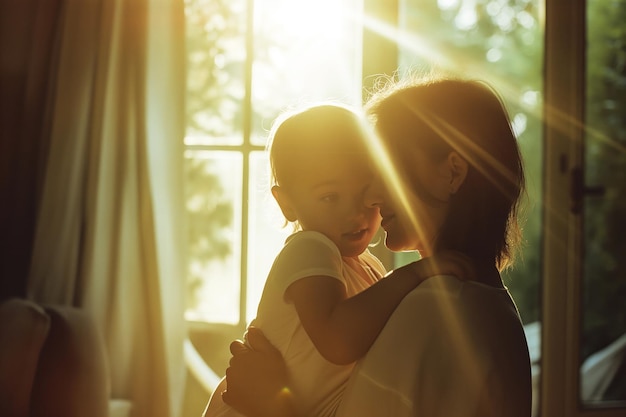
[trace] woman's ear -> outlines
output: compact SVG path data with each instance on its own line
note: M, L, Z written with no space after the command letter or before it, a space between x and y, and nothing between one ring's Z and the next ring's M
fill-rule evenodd
M287 221L291 222L295 222L297 219L296 213L290 198L285 190L279 186L275 185L276 186L272 186L271 191L273 196L277 202L281 210Z
M448 165L450 176L450 194L455 194L463 183L467 175L468 169L468 165L467 161L456 152L451 152L448 156Z

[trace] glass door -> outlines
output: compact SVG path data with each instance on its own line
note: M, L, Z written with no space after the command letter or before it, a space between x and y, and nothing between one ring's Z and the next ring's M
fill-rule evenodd
M614 417L626 415L625 329L626 269L623 232L626 209L624 196L626 159L624 123L626 88L625 53L626 37L623 23L626 16L626 2L546 0L545 106L546 168L544 203L545 236L543 303L543 327L541 416Z
M583 218L581 307L579 348L580 372L580 400L583 409L592 410L617 408L626 416L626 240L623 235L626 230L626 25L626 1L588 1L586 6L587 38L584 156L584 163L575 187L576 209L582 210Z

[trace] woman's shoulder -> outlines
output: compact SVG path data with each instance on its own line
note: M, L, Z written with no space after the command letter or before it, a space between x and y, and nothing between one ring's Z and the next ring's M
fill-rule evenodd
M439 275L431 276L425 280L415 289L433 293L438 293L442 292L459 296L471 294L482 295L491 295L496 296L509 294L507 288L502 285L496 285L486 284L481 281L473 279L471 280L463 280L453 275Z
M507 289L492 286L473 281L463 281L452 275L437 275L427 279L418 286L405 297L401 304L403 309L426 312L431 312L444 309L467 318L477 317L476 311L490 311L495 313L508 315L517 314L517 310Z

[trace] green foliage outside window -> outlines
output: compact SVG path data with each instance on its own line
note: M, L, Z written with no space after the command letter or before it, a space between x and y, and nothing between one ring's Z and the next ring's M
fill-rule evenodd
M212 138L221 138L241 131L242 122L241 117L244 72L246 55L240 46L241 39L245 39L245 11L235 9L232 5L238 3L228 0L185 0L186 26L187 67L187 136L208 136Z
M234 57L229 54L229 44L240 37L245 30L239 18L232 12L232 4L227 0L185 0L187 27L187 78L186 121L188 138L198 138L199 142L219 142L232 135L233 131L239 131L241 99L243 92L236 87L242 78L241 70L245 57ZM188 238L189 258L187 290L187 308L193 310L200 303L198 292L203 280L201 266L215 259L223 259L232 252L231 243L224 236L223 231L232 224L232 203L224 198L222 185L217 175L213 172L210 160L187 156L185 168L185 194L188 217Z

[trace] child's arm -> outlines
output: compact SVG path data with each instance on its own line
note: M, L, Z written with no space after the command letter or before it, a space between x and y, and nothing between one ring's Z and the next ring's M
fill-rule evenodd
M397 306L404 297L425 279L431 276L440 274L455 275L461 279L467 279L472 273L471 264L466 256L456 252L443 252L392 271L388 276L355 296L348 298L343 284L335 278L320 276L303 278L291 284L287 290L287 295L293 301L303 326L319 352L328 360L336 364L346 364L354 362L365 354L378 335Z

